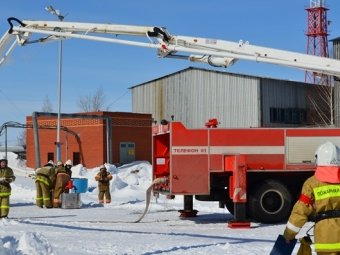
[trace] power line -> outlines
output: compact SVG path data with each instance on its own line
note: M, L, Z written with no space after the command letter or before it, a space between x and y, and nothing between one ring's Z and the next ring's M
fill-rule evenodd
M0 92L9 103L22 114L24 115L26 114L22 112L13 101L14 100L11 100L0 88Z
M129 91L128 89L127 91L120 96L106 107L107 110L109 110L111 106L117 102L125 96Z

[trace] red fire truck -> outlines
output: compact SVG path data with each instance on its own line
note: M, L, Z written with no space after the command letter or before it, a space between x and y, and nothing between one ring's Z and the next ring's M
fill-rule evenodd
M188 129L180 122L164 122L153 127L153 173L154 179L161 178L165 181L154 186L154 192L170 195L184 195L184 208L181 212L181 216L194 216L197 211L193 209L193 195L197 200L208 201L219 201L220 207L225 207L233 214L236 222L241 223L248 219L268 223L284 221L289 215L293 205L297 199L303 182L314 173L315 168L314 161L316 148L327 140L340 145L340 129L334 128L241 128L235 129L217 128L217 120L210 120L206 128L198 129Z

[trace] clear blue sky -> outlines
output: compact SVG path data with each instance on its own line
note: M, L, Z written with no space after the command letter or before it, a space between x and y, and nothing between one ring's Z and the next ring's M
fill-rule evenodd
M144 25L166 27L172 35L185 35L228 40L237 42L241 39L256 45L306 53L306 41L307 13L304 9L309 6L309 0L262 0L258 1L248 0L208 0L176 0L166 1L144 0L128 0L120 1L112 0L88 1L73 0L43 1L1 0L0 25L1 37L8 28L7 17L14 17L24 20L56 20L56 18L44 10L45 6L50 5L66 14L66 21ZM62 112L71 113L80 111L77 102L79 98L96 92L101 87L106 95L105 107L110 105L110 111L131 111L131 102L130 87L191 66L212 68L204 64L196 64L180 60L157 58L155 50L121 45L77 40L64 40L62 91ZM53 109L57 113L58 99L58 42L32 45L16 48L8 62L0 68L0 125L8 121L25 122L25 117L35 111L41 111L46 95L51 102ZM219 70L284 79L304 81L304 71L270 65L244 61L240 61L228 69L220 68ZM328 18L331 22L329 39L340 37L340 0L327 0L325 4L329 7ZM16 144L17 129L9 129L9 144ZM1 136L0 143L4 143L4 137Z

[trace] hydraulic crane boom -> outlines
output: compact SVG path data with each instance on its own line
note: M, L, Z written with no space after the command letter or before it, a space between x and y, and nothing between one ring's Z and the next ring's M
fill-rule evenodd
M251 45L247 42L241 41L237 43L223 40L183 36L173 36L163 27L140 26L109 24L85 23L53 21L31 21L27 20L21 21L15 18L9 18L10 30L4 34L0 41L0 65L2 64L17 45L23 46L32 43L43 42L73 38L77 39L90 40L121 44L142 47L152 48L156 49L158 57L163 57L183 59L195 62L203 62L214 66L223 67L227 67L234 64L239 59L274 64L307 70L313 72L340 77L340 61L334 59L315 56L300 53L269 48ZM38 35L38 39L32 39L33 35ZM148 39L145 43L140 38ZM16 21L17 25L12 24Z

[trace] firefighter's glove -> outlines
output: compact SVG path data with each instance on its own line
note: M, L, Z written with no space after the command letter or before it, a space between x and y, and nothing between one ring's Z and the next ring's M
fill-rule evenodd
M283 234L284 237L287 242L288 242L294 239L297 233L292 231L293 230L291 230L287 228L286 228Z
M28 177L34 180L35 178L36 180L36 173L31 173L27 175L29 176Z
M300 247L298 251L297 255L311 255L312 253L311 247L310 247L312 243L312 241L310 237L308 236L306 236L300 239Z

